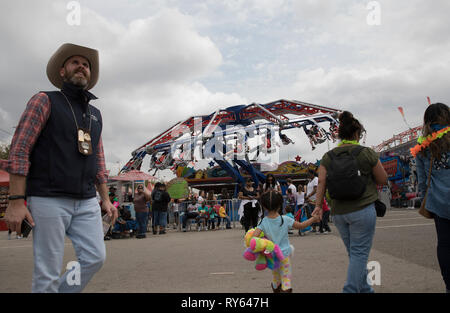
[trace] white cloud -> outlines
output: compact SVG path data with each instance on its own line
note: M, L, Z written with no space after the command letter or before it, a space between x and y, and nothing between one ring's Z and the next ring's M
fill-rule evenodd
M221 64L222 57L220 52L209 38L200 36L194 29L191 18L182 14L178 10L165 9L153 17L132 21L123 34L117 34L118 44L105 49L105 72L118 74L126 80L121 84L143 84L155 82L159 84L170 81L175 82L191 81L206 75Z
M368 131L368 144L375 145L380 142L391 137L394 133L403 131L407 127L403 122L397 110L397 106L403 106L411 125L417 126L421 123L421 119L426 103L426 97L430 94L437 94L439 90L443 90L450 82L450 78L444 74L439 74L439 67L432 66L416 70L405 70L363 67L357 68L348 68L342 67L325 70L321 68L303 71L299 73L293 88L297 94L320 103L334 103L336 107L352 111L365 124ZM380 128L379 124L385 126Z
M212 92L196 80L212 74L217 76L217 70L222 62L222 55L216 46L208 37L200 35L195 28L192 18L175 9L163 8L146 18L136 19L125 25L101 16L86 5L82 4L81 26L68 26L65 20L67 10L64 3L47 1L39 3L20 2L14 5L7 5L6 10L2 10L0 21L2 28L0 39L4 42L8 39L14 39L0 51L0 60L9 60L1 63L2 72L10 75L0 77L2 96L0 120L1 126L10 129L17 122L27 100L37 91L54 89L47 80L45 74L45 66L52 53L64 42L71 42L97 48L100 54L100 79L98 84L92 91L100 98L92 103L101 109L104 121L104 145L108 165L117 167L117 160L123 164L130 156L131 151L176 122L185 119L194 114L209 114L215 109L246 101L241 96L232 93ZM13 26L17 15L22 15L24 23L18 28ZM18 65L13 71L10 67L11 63ZM25 7L29 10L21 10Z
M101 56L101 70L99 83L92 91L101 98L94 103L102 110L105 122L105 146L108 161L124 163L132 150L176 122L198 114L209 114L218 108L255 102L265 103L284 98L351 110L368 129L367 144L377 144L406 128L396 108L403 105L409 124L420 124L427 96L434 101L448 102L450 62L450 21L447 17L450 7L450 2L441 0L430 2L415 0L381 1L381 26L369 26L366 22L368 1L320 0L206 0L202 1L162 0L125 2L112 0L106 5L101 0L82 1L82 22L80 26L68 26L65 19L68 12L63 1L42 0L38 1L22 1L0 3L0 40L6 43L0 51L0 69L5 74L0 79L0 127L10 131L18 119L27 100L37 91L54 89L45 77L45 66L51 54L64 42L72 42L98 48ZM320 158L327 146L323 145L312 153L305 134L298 130L288 132L297 145L284 147L281 152L283 157L299 155L309 161ZM7 136L0 131L0 140Z
M238 45L240 41L239 39L235 37L230 35L226 35L225 40L226 43L232 45Z

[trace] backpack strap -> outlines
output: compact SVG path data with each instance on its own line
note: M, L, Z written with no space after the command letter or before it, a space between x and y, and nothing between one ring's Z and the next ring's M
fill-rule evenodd
M353 150L352 148L351 154L356 160L357 158L357 157L366 147L358 145ZM359 165L359 161L358 163L357 161L358 167L363 178L364 176L367 180L371 174L370 173L366 173L361 170Z
M330 163L331 168L333 163L333 162L335 159L336 158L341 154L339 152L338 154L336 153L332 150L328 151L327 153L329 157L331 162Z
M362 151L365 147L360 145L357 145L356 147L352 149L350 153L351 153L354 158L356 158Z
M327 152L328 155L331 160L335 160L333 159L337 156L336 155L333 151L334 150L331 150Z
M330 171L328 170L333 170L334 168L333 164L333 160L336 158L336 154L331 150L326 153L329 157L330 158L329 167L327 170ZM328 174L327 175L328 177Z
M350 154L351 155L356 159L357 157L365 147L363 146L358 145L350 151L343 151L337 154L332 150L328 151L327 153L331 161L330 164L330 168L333 168L333 162L332 162L335 158L341 154L346 153Z
M365 147L363 146L358 145L354 148L350 150L352 151L343 151L337 154L332 150L328 151L327 153L331 160L334 160L334 158L343 153L349 153L354 157L356 158Z

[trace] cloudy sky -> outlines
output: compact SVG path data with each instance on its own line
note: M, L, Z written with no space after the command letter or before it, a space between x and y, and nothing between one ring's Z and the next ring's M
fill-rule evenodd
M369 25L368 16L376 12L365 0L144 0L128 1L80 0L80 25L70 25L67 19L73 11L65 0L49 1L0 1L0 70L0 142L8 142L28 99L39 90L54 90L46 77L45 70L50 55L63 43L70 42L95 48L100 52L100 81L91 91L99 97L94 103L102 112L104 122L103 139L108 166L114 174L129 158L132 151L175 123L194 115L208 114L219 108L241 104L266 103L281 99L298 100L352 111L368 130L366 145L375 145L407 128L396 107L403 106L409 125L419 126L428 95L433 102L449 103L450 87L450 2L445 0L379 0L380 25ZM298 129L286 133L297 143L283 148L280 160L293 159L298 153L304 160L315 162L328 148L327 143L312 152L307 139Z

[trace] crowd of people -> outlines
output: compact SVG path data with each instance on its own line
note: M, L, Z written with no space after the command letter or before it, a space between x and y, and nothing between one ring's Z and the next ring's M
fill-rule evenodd
M133 196L127 200L132 200L135 214L134 219L129 209L124 205L120 205L116 192L116 188L112 186L109 190L109 197L111 202L118 210L118 217L115 221L106 235L104 239L108 240L112 238L121 238L129 236L134 236L138 239L146 238L146 234L148 231L148 223L151 222L153 235L159 234L161 235L166 234L166 228L168 221L168 214L169 204L172 204L175 209L177 201L172 199L167 191L164 183L157 182L151 192L142 184L139 183Z
M272 190L278 193L282 194L282 189L286 190L283 198L283 202L280 208L279 214L289 216L298 221L302 221L310 219L315 208L316 196L318 181L317 172L309 169L307 182L301 182L296 186L290 178L287 179L285 188L282 188L280 183L278 182L273 174L268 174L265 183L261 185L259 189L255 189L252 179L247 179L246 183L239 194L239 199L242 200L239 214L241 223L246 231L257 226L263 217L267 215L268 211L262 208L259 200L262 194ZM328 224L330 217L330 211L327 200L323 199L324 214L323 219L319 222L314 222L311 226L306 229L299 230L299 235L304 236L306 232L321 234L327 234L332 231Z
M220 193L216 193L212 190L207 192L191 193L187 199L172 199L166 190L165 184L157 182L151 192L142 184L138 184L133 196L128 195L127 201L134 204L135 218L125 205L119 205L116 187L111 187L109 191L110 202L118 209L118 218L104 239L132 237L133 236L139 239L146 237L146 233L151 232L155 234L166 234L166 230L173 222L173 229L180 229L185 233L194 223L197 231L231 229L232 216L230 210L232 210L232 197L226 188L222 189ZM251 228L255 228L268 211L261 209L260 196L271 189L282 194L282 187L273 174L268 174L264 184L260 184L258 188L254 188L254 182L249 178L241 189L235 202L239 204L239 209L237 213L241 225L246 232ZM283 187L286 191L283 197L283 204L280 208L280 214L290 216L298 221L304 220L311 217L315 204L318 181L316 170L309 170L307 183L302 183L294 185L292 179L288 179ZM328 225L329 217L328 201L324 200L324 220L314 224L306 230L299 230L299 235L304 236L306 231L319 234L326 234L332 231Z
M231 219L229 213L230 208L227 190L223 190L220 194L216 196L213 191L209 191L205 197L205 191L200 191L199 195L193 194L184 202L185 209L181 218L182 228L183 232L187 231L189 221L194 222L197 226L197 231L206 230L217 230L221 229L221 226L227 229L231 229Z
M99 52L95 49L67 43L59 47L48 61L46 73L49 80L58 90L37 93L31 97L18 123L11 144L9 158L0 164L10 175L9 200L5 220L10 230L20 235L22 222L26 219L33 229L33 245L34 265L32 281L32 292L81 292L107 260L100 210L112 221L113 228L121 232L128 229L136 233L136 238L144 238L151 215L153 234L166 234L168 204L177 202L171 200L164 184L158 183L150 194L144 185L139 185L133 199L136 215L134 222L107 187L108 175L102 141L103 122L101 111L91 104L97 97L89 91L97 84L99 76ZM309 172L310 179L306 187L288 182L288 206L284 205L279 185L271 175L260 189L250 179L239 193L241 221L245 230L256 228L253 235L258 236L261 232L281 248L284 257L281 267L273 270L272 288L274 292L292 292L291 281L292 269L290 257L292 253L288 235L291 228L302 230L312 227L312 231L330 231L327 223L328 201L334 216L333 220L347 251L349 262L343 292L358 293L374 291L367 281L367 263L375 232L376 218L377 185L387 185L387 175L375 151L359 144L365 132L363 125L347 110L339 114L339 128L330 130L340 141L337 147L323 155L317 174ZM423 119L423 134L411 152L416 161L418 185L422 206L419 211L424 217L435 220L437 238L437 256L446 291L450 292L450 177L450 110L445 103L433 103L426 109ZM213 229L221 222L230 224L224 195L220 199L209 193L206 197L201 194L191 202L189 210L183 215L182 222L185 230L188 218L194 219L200 229ZM67 271L61 276L66 236L71 239L79 264L80 284L69 284L71 271ZM313 147L325 139L327 134L314 129L305 129ZM304 210L307 217L301 216L297 221L290 216ZM100 207L96 197L96 191L101 199Z
M191 193L187 199L171 199L164 183L157 183L151 193L142 183L138 185L133 196L126 199L134 204L135 218L131 214L129 209L124 205L120 205L115 187L111 187L109 194L111 203L118 209L118 218L106 236L104 240L134 236L139 239L146 237L146 233L151 232L155 234L166 234L166 229L171 226L175 229L181 229L184 233L194 224L197 231L201 231L225 229L231 229L232 217L236 215L229 212L234 208L232 203L240 205L237 214L240 223L246 232L251 228L255 228L268 211L261 208L260 201L260 196L269 190L273 190L281 194L283 189L273 174L268 174L264 184L260 184L258 188L254 188L254 182L249 178L241 189L237 198L233 200L227 189L223 188L219 194L211 190L207 192ZM291 179L287 179L286 190L280 210L280 214L291 216L298 221L310 218L313 211L318 181L316 172L311 169L308 173L309 180L307 184L300 183L296 187ZM329 209L321 222L312 224L307 230L312 233L325 234L332 231L328 225ZM324 207L328 208L326 200L324 200ZM304 235L306 231L302 230L299 235Z
M205 230L231 229L231 219L229 215L229 211L231 207L228 201L228 194L225 188L220 194L215 195L213 191L209 191L206 196L203 190L199 194L193 193L186 199L172 199L166 189L166 185L158 181L151 192L142 184L138 185L133 196L127 198L127 201L133 202L135 214L135 218L133 218L131 213L127 206L119 204L116 188L112 186L109 191L109 197L111 202L118 210L118 218L105 236L105 240L109 240L112 238L122 238L135 236L137 239L146 238L146 233L150 231L150 227L153 234L166 234L166 230L170 225L173 221L173 228L177 230L181 223L181 229L186 233L188 221L195 222L198 231Z

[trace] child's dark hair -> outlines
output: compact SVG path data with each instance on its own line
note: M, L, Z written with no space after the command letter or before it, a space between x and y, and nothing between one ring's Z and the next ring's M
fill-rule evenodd
M286 205L285 211L288 213L293 213L293 209L289 204L287 207Z
M268 210L269 211L277 211L282 207L283 203L283 198L282 194L278 192L273 190L269 190L261 195L260 200L260 202L263 208ZM281 220L281 225L279 226L283 225L283 217Z

